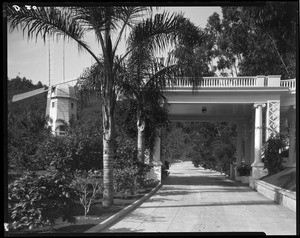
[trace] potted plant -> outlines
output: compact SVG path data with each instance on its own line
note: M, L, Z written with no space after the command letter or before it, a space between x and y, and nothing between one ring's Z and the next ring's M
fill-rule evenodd
M251 171L251 167L250 165L243 162L235 168L237 169L237 170L239 174L239 176L250 176Z

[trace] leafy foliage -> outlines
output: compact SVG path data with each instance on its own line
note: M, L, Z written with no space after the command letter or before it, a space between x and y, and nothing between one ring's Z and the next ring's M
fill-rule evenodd
M166 134L165 138L162 142L162 150L164 158L171 158L172 153L174 157L173 159L187 160L188 159L192 161L195 167L202 166L208 169L214 169L229 174L230 164L235 161L235 150L236 129L235 125L228 123L210 123L208 122L196 123L190 122L192 123L171 123L169 130Z
M135 140L125 136L119 136L116 141L117 141L116 157L114 165L114 192L120 192L123 196L127 196L128 193L133 194L140 188L144 186L145 182L145 177L146 173L150 171L151 165L138 161L137 156L137 149Z
M134 195L138 188L138 187L137 179L135 175L138 171L136 166L135 168L132 167L128 168L120 169L115 169L114 172L114 192L116 193L121 192L121 193L123 197L127 197L128 193L132 195Z
M50 136L50 131L47 127L47 119L45 116L46 98L46 94L42 95L37 95L37 97L29 98L21 101L8 104L8 118L7 122L8 134L7 140L8 146L8 159L10 171L13 170L17 170L20 172L27 169L36 169L44 166L38 162L35 155L41 142ZM8 80L8 97L10 100L12 96L16 94L29 91L37 88L42 87L40 81L37 85L33 85L32 82L24 77L22 80L19 76L11 80Z
M16 77L9 80L7 80L7 90L8 106L9 112L10 112L15 115L17 114L23 119L29 111L33 111L38 113L40 114L44 114L46 110L46 102L47 94L45 93L24 99L23 100L12 103L11 101L14 95L16 95L22 93L29 92L29 91L41 88L47 88L47 86L41 84L43 83L39 82L35 85L36 84L33 84L31 80L24 77L22 78L18 76L16 76Z
M185 140L185 136L183 131L182 128L177 128L174 126L173 128L172 124L169 129L168 133L162 133L166 136L163 137L162 156L164 158L170 162L173 163L180 159L183 160L185 156L184 152L185 152L186 145Z
M222 13L223 17L222 21L217 13L210 16L208 22L206 29L205 29L210 36L212 48L212 55L218 58L217 66L223 76L232 75L281 75L285 78L295 78L296 74L296 44L297 8L295 3L285 2L267 2L261 4L249 6L238 6L222 7Z
M283 156L280 152L286 147L286 141L283 135L281 134L275 134L277 135L272 134L266 143L264 144L263 149L263 156L264 168L267 168L268 170L269 175L274 174L284 169L283 162Z
M124 100L118 101L116 107L116 139L118 136L122 136L126 135L130 138L135 139L133 138L137 138L137 128L136 123L137 125L136 118L136 105L133 100L129 100L125 99Z
M96 132L92 134L80 132L76 133L75 132L66 136L58 137L52 137L48 140L44 142L42 146L39 148L40 154L40 159L49 161L51 166L53 166L59 171L66 173L72 173L78 169L82 170L87 171L91 169L102 169L102 165L101 160L102 156L102 152L101 133L100 135Z
M29 228L30 229L37 227L48 225L52 226L55 224L55 220L61 217L63 221L74 222L77 220L72 215L72 207L76 198L76 195L70 187L71 179L60 173L55 173L48 175L31 172L24 175L9 185L8 192L9 190L8 197L9 209L11 212L11 225L13 229Z

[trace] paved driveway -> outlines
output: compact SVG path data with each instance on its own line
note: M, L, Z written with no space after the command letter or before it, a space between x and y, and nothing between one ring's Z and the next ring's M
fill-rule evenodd
M122 220L102 232L264 232L268 235L291 235L296 234L296 213L286 207L276 204L247 186L229 180L219 173L201 168L195 168L191 162L184 162L173 164L170 169L171 175L163 182L163 186L150 198L134 211L125 216Z

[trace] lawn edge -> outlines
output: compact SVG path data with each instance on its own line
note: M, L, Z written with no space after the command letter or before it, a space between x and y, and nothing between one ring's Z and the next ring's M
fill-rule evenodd
M120 219L127 214L135 209L139 206L146 200L154 194L162 185L161 183L160 183L148 193L138 200L129 205L117 213L108 218L99 224L91 228L84 232L85 233L96 233L100 232L117 221L119 219Z

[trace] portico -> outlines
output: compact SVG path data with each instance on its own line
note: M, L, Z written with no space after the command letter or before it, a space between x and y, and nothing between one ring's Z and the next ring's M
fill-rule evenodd
M289 120L290 134L289 157L286 166L292 166L296 163L295 158L295 105L295 80L280 80L280 75L273 75L271 76L227 77L204 77L198 88L194 90L188 78L173 80L165 92L167 99L167 105L169 112L169 120L174 121L223 121L232 122L237 124L237 165L244 161L252 166L252 179L258 179L267 174L267 171L263 169L264 165L262 162L262 145L273 132L279 132L280 128L280 116L282 115ZM154 161L160 161L160 154L156 153L154 157ZM157 149L161 146L157 143Z

